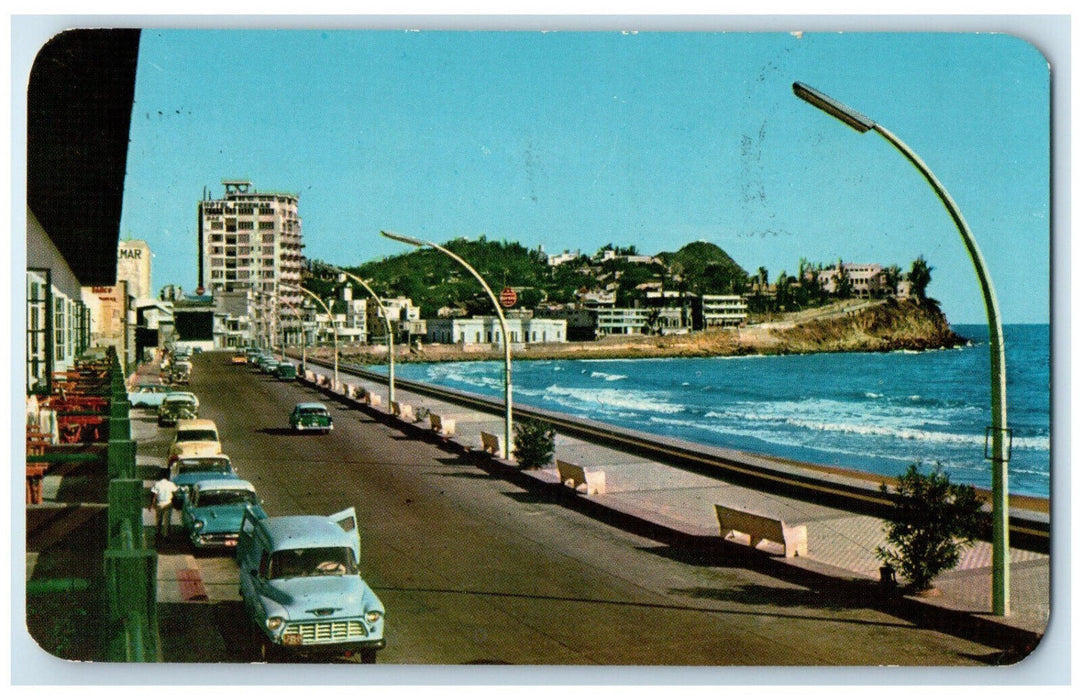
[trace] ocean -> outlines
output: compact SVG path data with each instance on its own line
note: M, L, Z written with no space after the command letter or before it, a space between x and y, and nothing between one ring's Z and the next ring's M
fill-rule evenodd
M990 423L989 362L986 325L957 325L955 331L972 342L959 349L918 352L811 354L807 355L614 360L515 361L512 373L515 402L687 441L897 477L910 464L941 465L953 481L991 488L990 461L985 459L985 432ZM1004 328L1007 363L1008 426L1014 431L1008 479L1010 493L1048 497L1050 464L1050 362L1048 325L1009 325ZM398 376L499 398L503 396L502 361L397 365Z

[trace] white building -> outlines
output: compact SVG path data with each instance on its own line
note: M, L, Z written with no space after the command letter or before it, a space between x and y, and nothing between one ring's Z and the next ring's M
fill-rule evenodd
M198 205L199 288L210 294L250 290L278 295L290 303L300 305L302 293L289 288L301 286L302 254L301 220L298 214L298 195L278 192L257 192L247 180L222 180L226 194L220 199L203 198ZM287 309L279 309L281 322L288 326L294 322Z
M426 343L459 344L466 346L489 346L503 343L502 330L498 318L494 316L483 317L427 319ZM506 318L511 343L519 345L530 343L566 343L567 323L561 319L519 318Z
M717 327L738 327L744 325L747 319L747 303L740 295L702 295L700 308L701 328L705 329Z
M869 298L873 292L885 286L886 277L882 264L841 263L841 267L850 281L853 297ZM825 291L831 294L836 292L840 275L839 266L835 265L819 272L818 281Z
M128 294L138 300L145 300L153 297L151 285L152 265L152 254L149 246L145 241L139 240L119 241L118 249L117 274L117 280L126 280L128 284Z
M650 324L651 308L597 308L597 332L598 336L611 335L627 335L642 334L648 330Z

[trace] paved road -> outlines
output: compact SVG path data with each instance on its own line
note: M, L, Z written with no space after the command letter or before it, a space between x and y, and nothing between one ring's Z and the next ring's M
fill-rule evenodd
M218 422L224 447L244 477L254 483L270 514L331 513L353 504L357 508L362 536L362 571L388 608L388 645L379 663L424 664L784 665L849 666L910 665L978 665L995 659L994 649L916 627L828 591L811 590L744 568L739 560L705 560L608 526L498 479L429 443L412 440L361 412L329 401L336 427L330 435L292 435L285 427L290 408L301 400L321 400L313 389L276 381L243 367L230 365L226 354L207 353L197 357L192 387L202 401L201 415ZM237 599L235 567L227 557L203 556L193 559L202 571L212 602L172 606L163 612L164 649L187 649L181 661L253 660ZM184 620L200 613L210 620L216 634L179 645L167 638L184 630Z

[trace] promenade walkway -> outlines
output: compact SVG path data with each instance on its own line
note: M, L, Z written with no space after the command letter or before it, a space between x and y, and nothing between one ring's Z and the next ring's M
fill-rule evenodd
M605 472L604 494L567 493L572 500L594 513L606 512L612 520L633 523L672 538L696 541L721 540L714 507L715 503L778 517L790 525L805 525L808 533L808 556L785 558L763 545L762 559L775 570L788 569L789 574L876 591L880 577L875 548L885 541L882 519L756 489L557 433L555 458L582 466L585 470ZM940 595L933 597L895 596L893 605L948 629L965 628L986 638L1036 639L1044 633L1050 614L1050 563L1048 554L1014 548L1010 549L1010 616L1003 617L991 615L991 544L980 541L965 553L958 566L935 580ZM415 393L397 386L395 401L412 406L421 416L431 412L455 422L455 435L448 440L448 446L465 452L482 452L481 432L503 437L503 417ZM367 390L380 397L380 405L365 407L408 431L429 430L429 421L403 421L389 415L387 384L359 377L340 369L339 382L350 385L359 396ZM518 478L534 482L538 488L561 488L555 468L514 471ZM804 468L783 461L743 454L742 458L796 473ZM329 384L331 371L309 362L308 368ZM491 458L491 462L513 470L513 463ZM853 479L852 474L832 476L840 482Z

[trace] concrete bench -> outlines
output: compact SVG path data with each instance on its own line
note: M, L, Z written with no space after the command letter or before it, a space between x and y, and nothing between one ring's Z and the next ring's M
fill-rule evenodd
M390 403L391 414L397 416L402 420L410 422L415 422L415 417L414 410L412 405L395 401Z
M481 433L482 451L498 456L503 454L501 447L501 440L498 436L482 431Z
M606 489L605 472L601 471L586 472L581 466L557 459L557 467L559 478L561 483L577 491L579 486L586 485L586 495L599 494L604 494Z
M429 418L431 429L442 437L447 438L452 437L455 433L455 419L446 419L439 415L429 412Z
M789 526L782 520L752 512L715 504L716 513L722 537L729 540L736 532L749 536L749 545L754 548L764 541L774 542L784 547L784 557L807 556L807 531L805 526Z
M366 390L364 394L364 400L368 405L373 407L381 405L381 399L380 395L374 393Z

